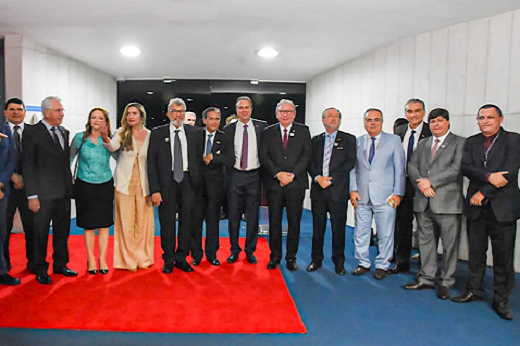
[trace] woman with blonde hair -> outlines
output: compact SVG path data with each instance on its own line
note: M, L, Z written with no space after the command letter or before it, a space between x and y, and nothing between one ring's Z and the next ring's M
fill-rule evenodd
M77 133L72 141L70 153L72 163L77 155L76 165L74 169L76 177L75 183L76 213L76 225L84 229L84 236L87 253L87 270L89 274L97 275L97 268L94 251L95 243L95 230L98 229L99 254L99 265L100 273L104 275L108 273L108 266L106 258L109 235L109 227L113 225L113 218L114 184L109 161L111 154L103 144L101 131L111 134L109 115L105 109L97 107L89 111L88 120L85 126L85 131Z
M125 108L121 123L121 128L117 130L111 140L106 131L102 133L106 147L113 152L120 151L114 175L115 187L115 214L114 237L114 269L125 269L134 272L138 269L146 269L154 263L154 221L153 208L149 194L149 190L146 163L150 131L145 128L146 112L143 106L138 103L130 103Z

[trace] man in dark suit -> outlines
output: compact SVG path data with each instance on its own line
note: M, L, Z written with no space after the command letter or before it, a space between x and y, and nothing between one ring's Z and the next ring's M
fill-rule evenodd
M296 111L294 103L290 100L283 99L276 105L276 116L279 122L266 128L263 134L260 149L260 159L264 180L264 186L267 191L269 210L269 243L271 254L267 269L275 269L282 259L282 222L283 208L286 208L288 221L287 250L285 258L287 262L286 267L292 271L297 270L296 255L298 250L301 218L305 190L309 187L307 172L312 153L312 147L310 133L307 126L294 122Z
M233 168L226 171L228 194L228 217L229 235L231 246L231 255L227 258L227 263L233 263L238 260L241 249L238 243L241 214L245 207L247 218L245 250L247 261L252 264L256 264L257 260L255 254L258 236L259 218L259 208L261 200L261 185L259 151L261 135L266 126L266 122L260 120L252 119L252 106L251 99L246 96L239 96L236 102L236 109L238 121L231 123L224 128L224 132L228 137L232 144L234 155L234 161Z
M37 281L41 284L51 284L51 279L47 272L49 264L46 260L49 229L52 220L53 238L53 273L68 276L76 276L77 272L70 270L67 266L69 259L67 243L70 231L70 223L72 179L70 168L70 163L69 131L61 126L64 115L64 110L60 98L53 96L49 96L42 101L41 108L44 118L38 123L25 129L22 144L23 149L22 160L24 179L29 208L34 214L34 255L32 263L29 267L36 275Z
M520 217L520 192L518 186L518 173L520 166L520 134L506 131L500 126L505 118L497 105L487 104L480 108L477 114L477 120L481 133L470 137L466 141L462 163L462 174L470 179L466 195L465 212L467 220L469 255L469 276L465 292L452 300L456 302L463 303L474 301L482 301L484 297L484 279L489 238L491 239L493 258L494 284L493 309L502 319L511 320L513 316L508 303L514 284L514 249L517 226L517 221Z
M206 125L202 138L203 156L203 163L201 171L201 185L199 197L200 201L197 208L198 220L196 231L192 236L192 247L193 265L199 265L203 255L202 246L202 229L203 219L206 219L206 234L205 249L206 257L209 263L216 266L221 265L216 255L219 248L219 225L222 202L224 194L224 166L232 167L234 160L231 144L228 138L223 132L219 130L221 118L221 110L215 107L210 107L203 111L202 116L203 123Z
M200 167L202 163L202 132L199 128L183 124L186 108L185 101L179 98L172 98L169 103L167 115L171 123L153 129L150 139L147 157L147 168L150 192L153 204L159 208L160 233L164 264L162 271L166 274L172 273L174 265L185 272L192 272L193 268L187 263L186 258L190 250L190 242L191 236L197 226L195 208L197 194L200 183ZM178 206L180 211L179 222L178 243L176 249L176 229L175 216Z
M326 131L312 138L312 159L308 170L312 180L311 187L311 200L313 219L312 262L307 266L307 271L311 272L320 268L324 257L323 252L324 237L327 219L327 213L330 213L332 232L332 259L335 265L335 272L339 275L345 275L346 271L344 267L345 231L349 193L349 173L355 167L356 159L356 138L352 135L339 130L341 122L341 112L337 109L332 107L324 110L322 114L322 121Z
M10 186L11 191L8 202L6 216L7 230L7 234L4 246L4 257L7 263L9 269L12 267L10 262L9 247L10 236L13 226L13 220L17 209L19 210L25 235L26 256L28 263L28 267L31 267L31 263L34 251L33 249L34 243L33 229L34 225L32 212L29 210L27 196L25 192L24 183L22 173L22 141L25 125L24 120L26 113L24 104L22 100L15 98L6 101L4 113L9 125L16 150L16 163L14 172L11 177Z
M414 205L418 226L419 248L421 255L421 269L415 281L404 287L409 290L434 289L438 269L437 260L437 252L439 236L442 240L443 254L443 264L441 269L437 294L439 299L448 299L450 295L450 288L454 285L457 267L460 230L463 206L461 162L463 154L465 139L450 132L449 112L445 109L438 108L431 111L428 118L432 136L421 141L418 145L408 165L408 174L410 181L414 182L415 192ZM435 228L437 225L438 233Z
M6 235L8 232L6 226L6 212L10 190L10 180L15 168L16 158L16 151L15 146L9 126L6 124L0 124L0 256L0 285L16 285L20 284L20 280L9 275L8 270L7 263L4 259L3 252L3 245Z
M397 210L394 238L394 247L395 251L394 255L395 267L388 271L391 274L396 274L400 272L407 272L410 268L410 259L412 247L413 225L413 220L414 216L413 209L414 185L407 176L405 194ZM431 136L431 131L427 123L423 121L425 114L425 106L422 100L413 98L407 101L405 108L405 113L408 123L395 127L394 133L400 137L405 154L406 162L409 162L415 149L420 140Z

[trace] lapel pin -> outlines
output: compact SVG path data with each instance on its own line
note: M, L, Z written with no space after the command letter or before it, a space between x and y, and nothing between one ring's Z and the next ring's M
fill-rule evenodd
M340 144L336 142L335 144L334 142L334 146L336 146L336 147Z
M293 133L292 131L289 136L292 137L296 136L295 135L294 131Z
M218 139L215 143L220 145L220 141Z
M216 153L216 155L219 155L220 154L220 150L217 150Z
M167 143L168 143L170 139L167 137L165 139L166 144Z

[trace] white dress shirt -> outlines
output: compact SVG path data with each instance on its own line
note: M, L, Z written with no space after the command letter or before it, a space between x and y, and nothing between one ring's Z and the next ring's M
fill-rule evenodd
M242 149L243 139L244 125L247 125L248 141L248 158L246 171L254 170L259 168L260 164L258 155L258 151L256 133L255 126L252 120L250 118L249 123L245 124L239 121L236 122L236 128L234 140L235 154L235 163L234 168L241 171L240 164Z
M408 149L408 145L412 130L408 124L407 130L403 139L402 143L405 155L405 162L408 158L407 157ZM414 135L414 138L413 151L415 151L418 143L420 139L420 134L422 133L422 129L424 124L423 120L420 125L415 129L412 131L416 131Z
M175 137L176 135L174 131L179 130L178 134L179 136L181 147L183 162L183 172L189 172L188 159L187 141L186 134L184 128L184 124L177 128L170 122L170 139L172 158L172 170L173 172L174 158L175 160L174 154L175 156L174 149Z
M370 153L370 148L372 144L372 138L371 136L367 134L367 148L366 146L367 154L367 160L368 160ZM379 134L375 136L375 141L374 145L375 147L374 158L375 156L377 151L376 151L379 145L380 140L381 136L381 133L379 133Z

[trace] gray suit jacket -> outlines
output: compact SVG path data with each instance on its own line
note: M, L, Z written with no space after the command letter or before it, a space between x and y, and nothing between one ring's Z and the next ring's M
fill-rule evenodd
M464 148L465 139L450 132L437 151L433 162L430 162L433 137L426 138L420 141L408 165L408 175L415 188L414 207L414 212L424 212L429 205L432 211L437 214L461 214L463 210L462 180L461 165ZM417 186L416 180L421 178L428 178L430 181L435 192L435 197L431 198L426 197L422 194Z

